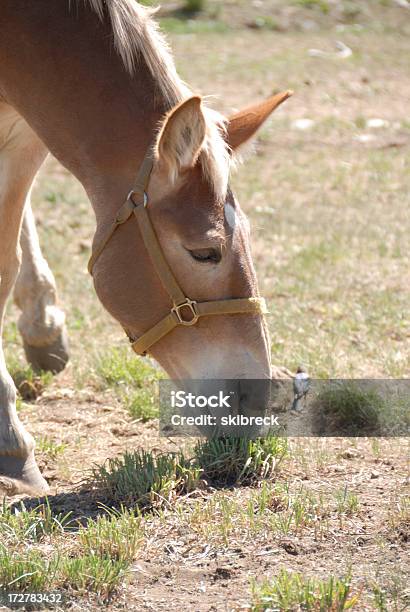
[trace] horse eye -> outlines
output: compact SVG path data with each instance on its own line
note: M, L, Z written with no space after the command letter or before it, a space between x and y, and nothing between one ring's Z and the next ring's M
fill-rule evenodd
M213 248L205 248L207 249L188 250L192 258L199 262L212 263L216 264L220 262L222 257L221 249Z

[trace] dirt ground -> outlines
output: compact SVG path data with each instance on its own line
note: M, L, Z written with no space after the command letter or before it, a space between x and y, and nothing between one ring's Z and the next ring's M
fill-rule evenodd
M294 491L302 489L317 497L344 490L359 495L360 507L350 516L342 516L333 510L326 510L327 517L318 512L317 521L286 534L265 528L254 534L246 524L236 530L234 523L226 541L218 531L206 536L175 513L175 508L166 508L162 517L151 517L145 544L132 568L130 580L106 606L110 609L153 610L180 610L214 611L247 609L249 605L249 580L276 574L279 567L313 576L344 575L348 566L353 568L352 590L364 593L372 581L402 595L407 586L410 568L408 516L401 516L399 509L409 490L408 440L391 439L349 439L339 438L317 439L291 439L291 452L278 477L278 482L285 483ZM86 468L103 463L105 459L139 448L165 451L190 446L180 440L159 438L156 421L143 424L131 420L127 412L108 394L97 397L91 390L75 391L66 373L34 403L24 409L22 419L35 436L42 437L44 433L57 443L67 445L59 458L50 458L47 452L39 452L39 464L52 488L49 500L54 512L70 512L82 522L101 514L100 502L111 503L96 491L83 486ZM221 491L223 495L244 507L254 491L250 486ZM213 496L222 494L210 488L183 500L184 511L189 513L190 503L206 504ZM75 607L95 610L96 602L93 596L76 601ZM24 498L25 508L36 507L40 500ZM364 610L376 609L364 599L357 609ZM214 515L215 525L222 519Z

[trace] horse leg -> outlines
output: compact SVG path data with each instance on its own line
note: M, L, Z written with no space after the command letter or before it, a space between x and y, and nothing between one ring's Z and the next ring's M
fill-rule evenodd
M11 495L22 492L40 494L46 493L49 487L41 475L34 458L34 439L25 429L18 418L16 410L16 392L14 384L6 366L1 338L3 327L6 300L11 292L18 273L20 262L19 234L26 196L36 173L47 153L43 144L19 115L10 106L0 103L0 492Z
M67 334L65 324L65 314L57 305L57 299L55 279L41 251L33 214L31 206L29 193L26 200L20 240L20 244L22 252L22 261L20 270L14 289L14 298L15 302L22 312L17 326L23 339L24 348L27 359L35 371L46 370L56 373L63 370L69 358Z

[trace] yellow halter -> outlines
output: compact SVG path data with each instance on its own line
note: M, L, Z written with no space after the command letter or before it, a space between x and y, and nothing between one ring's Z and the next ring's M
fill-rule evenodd
M172 300L173 305L169 313L139 338L135 340L131 339L133 349L137 354L144 355L153 345L179 325L186 326L195 325L202 316L245 313L250 314L263 314L267 312L265 300L259 297L242 298L199 302L192 300L185 296L169 266L165 258L149 216L147 208L148 202L147 190L153 166L151 147L147 152L139 170L134 188L129 193L127 199L119 210L113 223L108 229L105 235L95 248L88 263L88 269L91 275L96 261L113 235L118 226L124 223L134 214L138 222L145 246L165 289Z

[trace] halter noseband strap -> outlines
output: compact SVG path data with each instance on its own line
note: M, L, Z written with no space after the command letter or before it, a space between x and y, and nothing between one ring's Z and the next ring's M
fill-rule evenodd
M98 258L113 235L118 226L126 222L133 213L137 220L144 243L161 281L172 302L173 306L167 315L135 341L131 339L133 350L138 354L143 355L164 336L180 325L185 326L195 325L202 316L233 314L265 314L267 311L264 299L259 297L241 298L200 302L194 301L185 296L167 262L165 258L149 216L147 209L148 199L147 190L153 166L153 157L151 147L146 154L139 170L134 187L128 195L127 199L118 212L114 221L93 251L88 264L88 271L92 274L93 268Z

